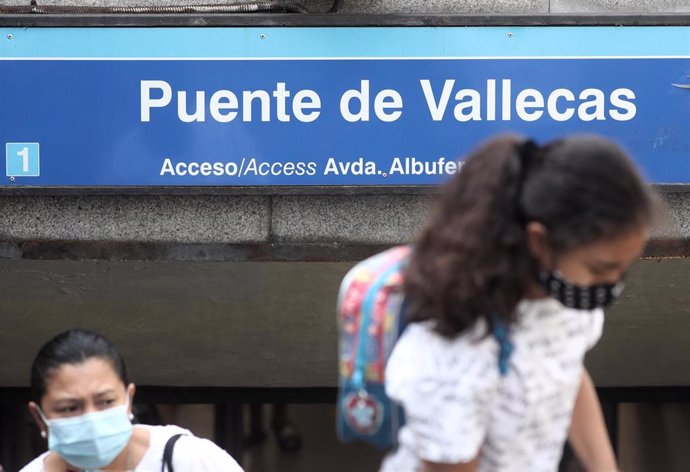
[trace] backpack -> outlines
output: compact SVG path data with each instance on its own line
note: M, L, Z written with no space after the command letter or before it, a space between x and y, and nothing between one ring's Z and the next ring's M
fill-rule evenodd
M339 386L336 421L338 436L342 442L360 440L385 449L393 449L397 447L398 432L405 422L403 409L386 395L384 377L386 364L396 342L405 328L405 299L402 288L405 269L412 250L411 246L397 246L368 258L354 266L345 276L340 287L337 306L339 345ZM513 349L508 329L499 317L495 316L493 335L499 345L498 366L501 377L508 373L508 362Z
M385 393L384 374L386 363L395 343L404 329L404 298L402 290L403 272L411 251L410 246L397 246L373 256L355 265L344 277L339 292L337 310L339 334L339 371L340 375L337 416L337 432L341 441L361 440L382 448L394 448L397 443L397 432L404 422L404 414L402 408L390 400Z

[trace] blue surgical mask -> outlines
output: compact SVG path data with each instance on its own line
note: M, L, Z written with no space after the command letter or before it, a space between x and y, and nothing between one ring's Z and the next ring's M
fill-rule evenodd
M123 451L133 433L133 427L128 412L128 403L104 410L75 417L47 419L39 408L39 414L48 427L48 442L49 450L56 452L68 463L81 469L93 470L108 466Z
M600 284L584 286L577 285L569 281L561 274L557 271L552 271L548 272L542 272L539 276L540 282L547 294L561 302L565 307L583 310L590 310L607 306L619 297L624 287L624 282L621 280L616 283L608 284Z

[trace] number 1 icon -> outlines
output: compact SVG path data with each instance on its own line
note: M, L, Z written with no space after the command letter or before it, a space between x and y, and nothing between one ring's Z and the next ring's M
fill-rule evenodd
M8 142L6 145L6 177L36 177L40 176L40 150L39 143L16 143Z

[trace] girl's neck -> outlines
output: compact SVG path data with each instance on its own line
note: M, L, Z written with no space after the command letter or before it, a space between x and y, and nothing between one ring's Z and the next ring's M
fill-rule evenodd
M535 282L531 283L527 289L524 297L525 299L534 300L545 298L547 297L547 295L543 288L539 284L536 280Z

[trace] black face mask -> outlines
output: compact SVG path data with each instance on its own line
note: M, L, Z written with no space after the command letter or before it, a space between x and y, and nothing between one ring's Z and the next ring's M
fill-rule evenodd
M586 310L591 310L597 308L604 307L612 303L622 293L625 283L621 280L613 284L598 284L587 286L582 286L576 285L565 279L559 272L552 271L540 273L539 278L542 286L548 295L554 298L566 307L575 309Z

